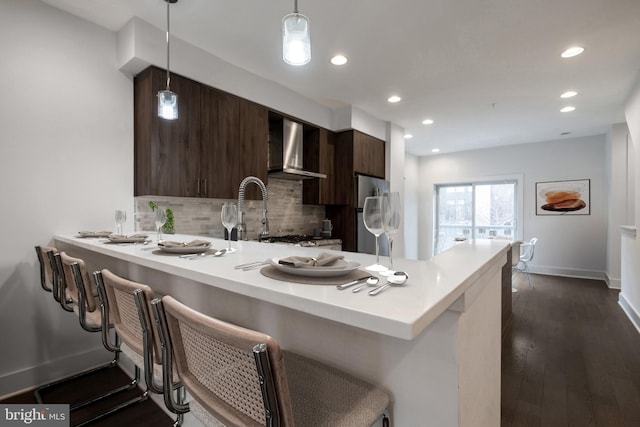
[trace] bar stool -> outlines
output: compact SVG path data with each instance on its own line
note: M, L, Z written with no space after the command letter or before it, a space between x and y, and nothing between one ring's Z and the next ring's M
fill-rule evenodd
M57 249L55 247L43 246L37 245L35 248L40 269L40 279L41 287L47 292L53 293L54 287L55 286L54 281L53 272L48 253L49 252L57 253Z
M150 303L154 297L153 290L147 285L131 281L118 276L106 269L92 273L96 281L104 321L113 325L120 342L112 343L109 332L103 329L102 333L104 346L113 351L120 351L126 356L137 366L143 368L146 387L145 398L149 391L159 394L163 394L162 349L152 320ZM168 391L177 393L180 402L183 398L183 389L179 383L172 383ZM174 426L178 426L182 424L183 415L179 413ZM114 412L130 405L123 405L122 408L114 408Z
M46 253L51 257L54 282L59 289L58 293L61 298L60 303L66 310L75 312L78 316L81 327L85 330L91 332L100 332L104 329L110 329L108 323L103 325L101 314L97 309L98 305L96 296L88 276L85 264L82 259L69 256L64 252L50 251ZM119 351L115 351L113 360L98 366L44 385L37 388L34 393L38 403L44 403L42 395L47 390L95 373L99 371L117 367ZM70 403L70 410L76 410L137 386L139 379L139 370L136 366L135 378L126 384L80 402ZM83 425L101 417L101 415L77 425Z
M74 312L74 303L70 295L65 282L63 267L60 255L57 251L50 251L46 252L53 275L53 294L54 298L60 305L62 309L68 312Z
M383 425L388 426L387 408L390 400L388 394L378 387L314 360L281 350L276 340L265 334L230 324L195 311L169 296L151 302L164 351L165 385L168 380L169 367L175 364L180 379L193 399L188 405L194 416L207 425L246 426L339 426L348 427L369 426L382 417ZM186 410L185 406L172 409Z

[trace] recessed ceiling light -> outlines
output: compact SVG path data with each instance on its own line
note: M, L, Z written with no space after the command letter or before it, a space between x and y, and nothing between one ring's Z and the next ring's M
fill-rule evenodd
M396 103L400 101L401 101L402 98L401 97L396 95L392 95L386 100L391 103Z
M560 111L564 113L569 112L571 112L575 110L575 107L573 106L567 106L563 108Z
M573 46L575 47L571 47L563 52L561 55L562 58L568 58L576 56L584 52L584 48L577 46Z
M413 138L413 135L408 133L404 135L404 137L405 139L409 139Z
M335 65L343 65L347 63L349 61L348 60L344 55L338 54L340 55L336 55L330 59L331 63Z
M436 153L440 152L440 149L439 148L435 148L431 150L433 152L431 153Z
M434 120L432 119L426 119L421 122L426 125L430 125L434 123Z
M567 91L562 94L561 93L561 98L569 98L573 97L577 95L577 92L575 91Z

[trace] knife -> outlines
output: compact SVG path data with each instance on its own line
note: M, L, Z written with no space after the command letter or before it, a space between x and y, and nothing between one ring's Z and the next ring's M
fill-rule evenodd
M236 265L234 268L235 269L241 269L254 266L263 265L268 262L270 261L268 260L264 260L266 261L256 261L243 264Z
M338 285L335 287L339 290L343 290L362 282L367 280L372 276L367 276L367 277L339 285Z

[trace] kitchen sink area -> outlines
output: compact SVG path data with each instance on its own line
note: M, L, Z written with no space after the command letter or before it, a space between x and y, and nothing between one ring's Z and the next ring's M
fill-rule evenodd
M342 239L320 237L309 235L284 235L282 236L274 236L264 239L260 239L261 242L266 243L271 243L295 246L304 247L317 247L322 249L335 250L342 250Z

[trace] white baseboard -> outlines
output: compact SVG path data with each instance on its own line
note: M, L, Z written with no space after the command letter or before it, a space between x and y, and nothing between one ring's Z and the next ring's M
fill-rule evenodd
M530 265L529 270L531 273L538 274L555 276L579 278L587 279L602 280L606 281L607 279L606 275L604 271L573 269Z
M629 303L622 293L619 296L619 304L632 323L640 334L640 315L636 309Z
M107 362L113 358L113 354L107 351L104 347L100 346L81 353L70 355L60 359L52 360L40 365L29 367L20 371L8 373L0 376L0 398L15 394L16 392L29 390L37 387L94 367Z
M615 289L620 290L621 288L621 280L620 278L616 279L612 278L608 275L606 276L606 280L607 286L611 289Z

